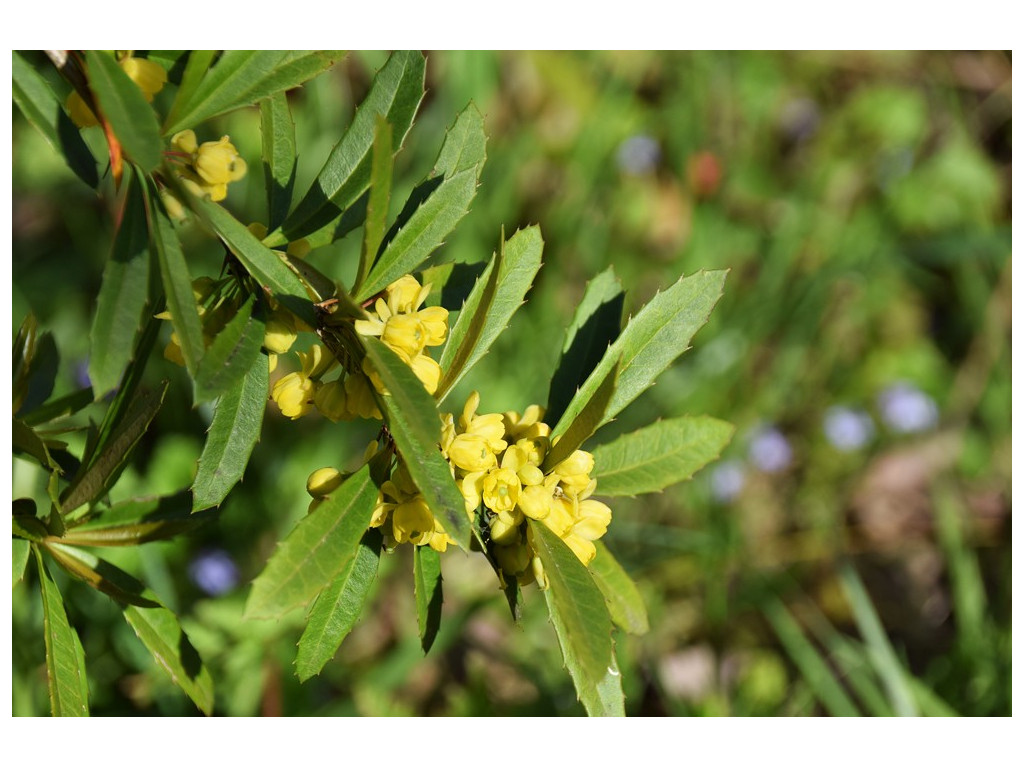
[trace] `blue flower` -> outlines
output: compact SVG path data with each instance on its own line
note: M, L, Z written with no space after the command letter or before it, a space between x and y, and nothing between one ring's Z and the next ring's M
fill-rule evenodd
M931 397L915 387L905 382L899 382L890 386L879 394L878 403L882 419L890 429L898 433L916 433L932 429L938 424L939 412L937 405Z
M191 579L201 590L210 595L217 596L226 593L235 587L239 580L238 568L228 553L220 549L206 550L197 555L188 566L188 573Z
M638 134L628 138L619 146L616 157L618 166L621 171L629 175L643 175L652 171L656 168L661 156L661 149L657 140L648 135Z
M872 438L875 432L874 423L869 414L862 410L850 408L845 406L832 406L825 412L823 427L827 440L837 449L844 452L857 450L865 446Z
M749 454L751 462L760 470L767 473L775 473L782 472L791 464L793 456L792 449L788 440L778 429L772 426L765 426L756 431L750 441Z
M711 493L714 499L721 503L730 502L737 497L745 485L746 479L746 474L743 463L737 460L728 460L716 464L712 469L710 476Z

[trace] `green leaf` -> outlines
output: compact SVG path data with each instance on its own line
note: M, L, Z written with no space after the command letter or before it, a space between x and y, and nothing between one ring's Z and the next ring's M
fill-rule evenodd
M598 479L598 496L628 496L659 491L674 484L691 478L695 472L717 458L731 439L735 430L731 424L706 416L686 416L659 421L594 449L594 477Z
M158 261L168 309L171 315L173 327L188 371L194 377L205 350L202 328L192 289L192 282L176 231L160 205L156 203L155 198L151 198L151 221L153 241Z
M295 608L306 604L333 581L355 556L361 539L371 520L378 492L370 473L370 466L365 464L297 525L279 545L262 572L255 580L245 608L245 618L277 618Z
M334 280L322 273L306 260L295 256L290 256L286 252L283 256L283 261L302 281L307 289L312 294L314 301L319 302L339 296L338 285Z
M431 177L444 179L415 210L401 228L391 233L364 283L355 294L357 301L364 301L400 277L418 268L454 229L457 224L466 214L475 195L479 177L485 158L486 137L484 133L482 115L472 105L462 112L447 134Z
M269 245L274 246L312 234L331 222L353 205L366 190L370 182L373 145L377 115L383 115L392 127L395 153L400 149L424 94L425 58L417 51L395 51L375 77L368 95L360 105L346 133L332 151L313 185L279 230L272 235Z
M12 419L12 440L13 450L15 454L23 453L35 459L44 469L53 470L59 470L59 467L51 457L45 443L30 426L17 419Z
M464 550L468 551L471 534L470 522L466 514L464 499L454 481L448 464L442 456L439 449L441 422L435 402L408 365L383 343L374 337L362 337L366 354L390 394L381 397L386 422L412 479L434 515L439 516L446 531Z
M48 332L39 333L36 318L30 313L23 323L16 337L13 352L13 409L17 417L29 413L44 403L52 392L59 363L59 356L52 334Z
M24 578L27 565L31 549L30 543L27 539L19 538L12 538L12 565L13 569L12 588Z
M269 381L269 365L267 357L258 356L248 373L219 399L200 459L193 489L193 512L219 505L243 475L253 449L259 438L267 400Z
M41 583L48 686L52 715L57 716L88 716L88 684L82 648L77 634L68 621L62 598L43 561L41 553L36 548L36 561Z
M334 64L343 54L339 51L226 51L208 72L185 104L175 107L177 113L164 129L166 135L194 126L214 116L255 103L267 97L300 85Z
M201 402L212 400L236 388L248 372L260 362L260 351L265 335L265 322L260 311L256 306L256 297L251 295L238 309L235 315L217 335L200 362L195 377L196 401Z
M583 296L574 313L573 319L567 331L560 359L551 381L545 418L548 423L557 423L571 399L600 361L606 350L615 340L621 332L624 297L624 292L612 266L588 282Z
M900 663L866 591L855 571L845 562L839 569L839 579L846 597L852 609L855 621L867 645L868 658L885 687L888 698L897 716L918 716L914 695L907 683L908 673Z
M206 522L207 517L191 515L191 499L186 491L168 496L128 500L102 510L82 521L70 526L62 539L64 543L80 546L134 546L151 541L168 539L193 529Z
M89 186L95 188L99 182L96 160L82 138L80 133L64 111L58 99L46 80L14 50L12 72L13 80L12 89L14 101L27 119L46 139L55 150L62 155L72 171Z
M90 87L106 120L117 137L126 155L148 173L156 169L162 161L162 142L155 112L144 96L141 90L121 68L111 55L98 51L86 51L85 56L88 69Z
M377 255L385 234L391 190L393 169L392 129L382 115L378 115L375 131L371 157L371 171L363 243L356 278L353 284L353 291L357 291L367 277Z
M75 414L94 402L93 390L90 386L55 399L27 413L22 420L31 427L44 424L62 417Z
M414 573L415 595L419 632L424 653L429 651L436 637L440 624L443 599L440 554L429 546L416 546L414 552Z
M438 400L442 401L463 376L485 355L496 338L508 325L515 312L522 304L541 265L543 242L539 227L533 226L516 232L509 240L503 242L499 253L480 276L460 312L441 357L442 379L438 389Z
M579 698L590 716L622 715L624 710L618 672L615 662L612 636L612 621L603 596L588 570L562 540L544 524L529 519L529 528L533 545L543 565L548 587L544 594L566 666L572 678Z
M855 705L814 646L804 634L801 628L778 598L772 596L766 603L762 610L772 625L781 642L815 696L832 716L857 716L859 713Z
M62 503L64 514L70 513L82 505L94 501L104 495L113 485L126 465L134 449L162 404L168 385L166 380L157 392L137 395L121 422L113 429L108 440L101 445L96 456L71 483L63 497Z
M217 51L207 50L193 50L188 53L188 58L176 93L174 102L165 122L165 126L173 124L181 110L192 98L215 58ZM153 59L152 51L149 58Z
M306 627L299 641L296 662L297 677L303 682L318 674L334 655L342 642L354 626L365 603L377 574L382 543L382 538L378 529L370 529L364 534L356 554L335 578L333 582L318 595L310 610Z
M213 684L209 673L172 612L163 606L155 594L132 576L113 565L85 551L51 540L46 542L47 549L59 564L75 576L104 592L120 603L125 618L157 662L204 713L210 714L213 706Z
M682 278L670 288L654 297L628 324L572 399L552 432L553 437L562 434L584 408L605 380L609 370L621 361L616 389L605 413L603 423L607 423L653 383L656 378L681 354L689 348L689 342L698 329L704 325L720 296L726 271L701 272Z
M602 542L598 541L594 543L598 553L589 565L591 575L604 597L612 619L615 624L631 634L641 635L647 633L649 625L646 609L641 596L634 582Z
M557 436L561 437L550 449L544 459L544 468L552 468L568 457L584 443L606 420L609 407L616 391L617 382L620 372L620 365L616 365L605 371L603 380L597 387L582 409L575 413L571 421L560 421L562 430L559 436L552 432L552 440Z
M175 614L163 606L147 607L131 605L122 608L125 619L159 665L204 714L211 715L214 703L214 687L211 675L181 626Z
M297 275L292 271L279 254L267 247L240 222L221 206L206 199L190 195L189 200L191 207L204 218L228 248L262 287L269 289L282 304L309 325L315 326L316 321L313 308L305 287Z
M431 289L424 303L428 306L460 307L465 303L480 277L488 267L489 263L481 262L468 263L456 262L447 262L424 269L416 275L421 285L430 285Z
M90 336L89 376L93 386L94 397L100 398L118 386L124 370L132 360L135 337L145 322L144 314L148 299L150 272L149 232L144 196L139 181L129 176L120 224L116 233L110 257L105 266Z
M278 227L286 217L291 204L296 172L296 152L295 127L291 115L286 94L282 91L260 102L263 167L267 191L268 209L268 229L272 230Z

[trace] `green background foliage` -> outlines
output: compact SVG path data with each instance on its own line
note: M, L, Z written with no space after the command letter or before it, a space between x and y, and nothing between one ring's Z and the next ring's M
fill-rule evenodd
M611 622L644 634L617 632L610 667L622 673L600 681L596 648L579 649L569 671L595 680L591 708L604 706L609 678L621 679L627 714L1008 714L1010 710L1010 61L998 53L543 53L437 52L426 57L427 95L408 134L409 83L423 74L396 60L391 95L379 93L398 119L385 139L370 116L352 119L387 54L356 52L286 96L296 135L291 149L279 97L260 109L210 102L195 86L179 105L165 92L155 100L169 131L192 126L190 112L210 117L200 141L229 134L250 167L223 205L244 224L266 217L267 185L304 192L327 162L360 168L359 187L324 190L289 218L276 209L269 225L313 232L329 199L357 200L395 149L387 223L432 170L442 173L448 195L472 207L453 233L426 217L405 234L356 231L312 254L310 265L349 284L375 277L358 266L367 246L398 262L422 231L443 260L477 267L471 278L444 287L465 297L507 234L541 226L544 265L503 335L466 327L494 344L451 390L449 411L479 388L488 413L545 402L572 325L592 366L602 355L603 329L673 289L680 275L730 270L719 303L695 338L668 341L691 349L597 432L598 468L649 460L652 472L688 475L686 451L654 457L630 448L630 435L668 421L707 415L692 427L720 433L722 420L736 426L719 462L660 495L619 487L605 544L638 585L608 607ZM210 705L208 679L215 681L216 714L583 714L538 589L525 587L521 625L515 627L487 562L452 552L441 558L445 607L426 657L418 628L434 621L425 592L436 576L405 547L377 559L375 542L363 540L355 562L334 563L306 624L299 610L269 622L244 616L251 583L306 511L305 479L318 466L353 468L376 429L368 422L289 421L269 406L248 468L215 517L173 541L103 549L106 573L132 572L158 594L163 606L120 608L52 566L43 582L25 547L15 547L12 702L15 715L47 714L53 691L39 685L47 641L59 650L62 672L55 694L68 712L84 706L73 657L84 649L91 714L194 714ZM121 287L155 280L135 260L137 231L126 227L115 241L109 201L81 182L97 175L75 130L46 111L48 88L62 101L68 88L39 54L23 58L42 75L14 94L13 322L16 330L31 310L61 353L53 395L71 395L88 382L109 390L126 362L113 348L94 360L86 329L144 309L97 297L107 269ZM120 472L114 503L142 495L163 497L159 510L126 510L108 526L181 525L173 494L193 483L214 409L181 369L159 357L170 330L164 326L142 379L150 391L171 382L160 410L126 466L100 456L90 477L104 486ZM205 665L184 694L135 637L164 643L155 627L173 611ZM893 427L881 393L901 381L928 395L939 410L936 424L910 434ZM831 407L863 409L875 425L863 447L841 451L822 428ZM225 248L196 226L179 230L191 277L218 274ZM437 151L458 115L487 133L486 165ZM238 583L219 596L203 591L195 569L227 556L238 570ZM13 463L14 497L48 498L46 473L17 456ZM771 425L784 435L790 459L779 472L759 467L758 437ZM266 249L240 229L224 238L241 261L265 269ZM331 596L348 589L366 601L358 619L332 611ZM117 70L111 69L101 98L132 118ZM139 124L127 149L148 163L156 132ZM294 83L329 65L331 56L291 61ZM231 485L205 474L201 505L216 504ZM102 136L96 129L80 134L95 158L105 158ZM129 222L146 215L142 186L135 186ZM597 554L597 585L621 583ZM224 408L254 395L241 385L219 401ZM291 271L266 277L299 296ZM238 73L260 96L278 85ZM320 644L348 634L332 661ZM268 141L275 161L263 173L257 160ZM182 258L173 248L161 253L160 270ZM124 403L142 424L147 403ZM85 434L61 435L80 454ZM46 398L30 388L25 414ZM202 349L197 327L178 332ZM343 134L352 138L337 158L331 152ZM185 277L178 302L192 301ZM228 433L215 450L231 453ZM571 625L574 606L557 613ZM239 439L251 445L259 424Z

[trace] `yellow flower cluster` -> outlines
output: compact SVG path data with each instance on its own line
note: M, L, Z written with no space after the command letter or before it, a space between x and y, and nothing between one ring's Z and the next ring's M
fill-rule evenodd
M178 172L185 185L193 194L209 196L212 201L218 202L226 198L228 184L244 177L247 170L247 165L227 136L223 136L220 140L198 144L195 132L189 129L175 134L171 139L171 145L186 160L185 167Z
M440 367L430 356L427 348L443 343L447 335L447 310L440 307L420 308L430 290L430 285L422 286L412 275L407 275L390 284L367 319L354 321L354 329L358 334L377 336L411 367L428 392L435 393L440 379ZM285 416L296 419L315 409L333 422L358 418L375 419L383 418L373 393L388 394L382 381L370 362L364 359L361 370L342 371L336 380L323 381L321 377L333 367L319 367L299 353L303 361L299 372L283 377L272 388L272 398ZM326 349L315 347L309 355L319 355L316 361L332 357Z
M120 67L141 90L147 102L152 102L154 97L163 87L167 80L167 73L160 65L147 59L135 58L129 55L118 61ZM80 128L90 127L100 124L96 116L77 91L72 91L66 102L66 108L73 122Z
M448 333L448 310L442 307L420 308L430 292L431 284L422 285L411 275L406 275L387 286L383 297L377 299L372 310L368 311L369 319L355 321L355 332L365 336L376 336L410 366L429 393L434 395L440 382L440 365L430 357L428 348L443 344ZM369 360L364 360L362 368L380 394L388 393Z
M593 542L603 536L611 519L611 509L606 505L591 498L597 482L590 477L594 464L593 455L579 449L545 472L543 464L551 445L549 426L542 422L543 410L539 405L530 406L522 415L516 412L477 414L481 396L475 391L468 399L457 423L452 414L443 414L441 450L450 465L471 518L482 505L497 562L506 576L515 576L520 584L536 581L546 588L546 580L525 519L539 520L561 538L583 564L589 564L597 553Z

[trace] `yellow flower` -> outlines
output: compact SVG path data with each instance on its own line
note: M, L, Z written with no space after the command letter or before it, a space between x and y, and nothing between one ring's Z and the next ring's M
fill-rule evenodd
M521 487L520 481L517 475L513 470L505 468L492 469L483 479L483 497L485 505L494 512L511 512L515 507L519 499Z
M277 381L273 387L271 395L283 415L294 420L312 411L317 383L297 371L286 375Z
M365 375L358 373L350 373L346 378L344 384L347 400L347 407L351 413L365 419L381 419L382 415L378 407L372 391L370 382Z
M340 380L323 383L317 390L314 402L320 413L333 422L338 422L339 420L352 418L352 414L347 410L347 398L344 386Z
M340 486L346 476L336 469L331 467L325 467L312 472L307 480L306 489L310 496L316 499L326 497Z
M287 353L297 338L297 334L292 314L286 310L278 309L271 313L266 323L263 345L270 353L282 354Z
M399 544L408 541L418 546L429 542L434 532L434 518L422 496L417 496L411 500L400 504L395 508L392 514L392 528L395 539Z
M184 184L193 194L209 196L212 201L219 202L226 197L228 184L244 177L247 170L247 165L227 136L223 136L220 140L198 144L194 131L188 129L175 134L171 140L171 146L187 156L189 166L180 173Z
M414 373L423 385L427 392L432 395L436 392L439 385L441 373L439 364L426 354L421 354L413 358L410 365Z
M448 458L455 466L467 472L473 472L487 470L495 466L497 462L494 454L490 449L485 438L480 435L472 434L460 434L455 437L448 451Z
M408 313L417 310L430 292L430 284L423 286L411 275L406 275L391 283L386 289L387 303L392 313Z

